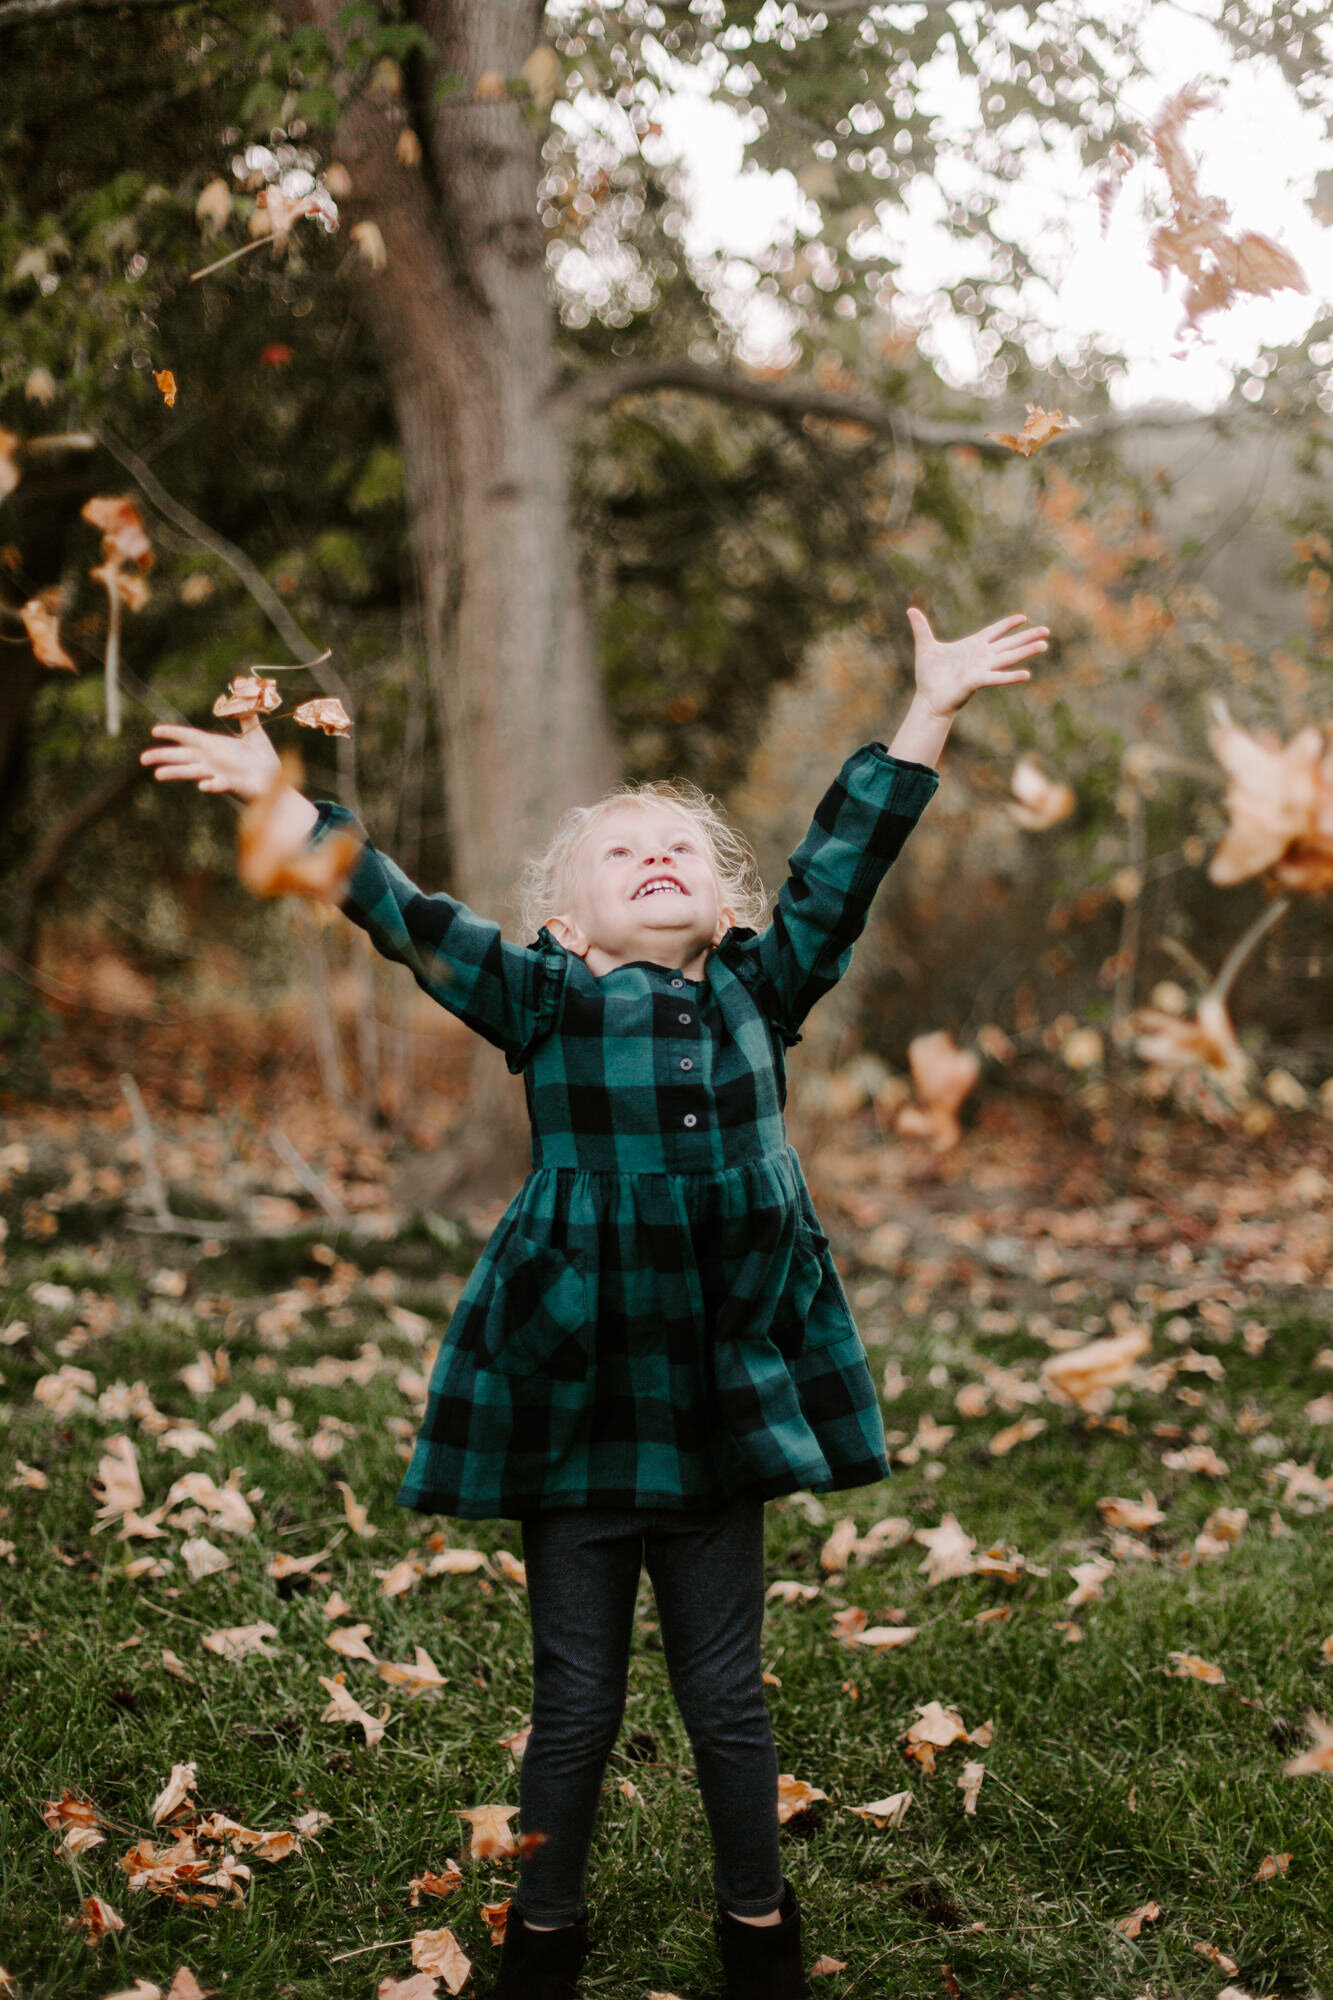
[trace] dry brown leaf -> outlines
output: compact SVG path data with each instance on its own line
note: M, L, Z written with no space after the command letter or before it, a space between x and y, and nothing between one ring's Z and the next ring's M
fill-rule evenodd
M1027 1416L996 1433L989 1441L989 1451L992 1456L1000 1457L1008 1455L1018 1444L1029 1441L1042 1434L1047 1428L1045 1419Z
M439 1988L438 1978L423 1972L417 1972L405 1980L388 1977L381 1979L377 1988L377 2000L438 2000Z
M521 1762L531 1734L532 1725L528 1723L511 1733L496 1740L499 1745L509 1750L516 1763Z
M194 1810L194 1802L189 1796L197 1784L197 1766L191 1762L173 1765L167 1784L156 1797L150 1810L150 1822L154 1825L164 1824L182 1812Z
M104 1453L98 1464L96 1495L100 1502L97 1513L98 1521L107 1521L136 1511L142 1507L145 1497L138 1470L137 1450L132 1440L122 1435L116 1435L105 1439Z
M170 369L154 371L155 384L162 396L165 406L169 408L174 407L177 397L177 386L174 374Z
M86 1941L90 1944L95 1944L103 1938L125 1928L124 1920L106 1901L92 1894L81 1904L78 1920L84 1928Z
M471 1962L448 1927L435 1931L420 1931L414 1934L411 1947L413 1964L418 1970L443 1979L447 1992L458 1995L472 1970Z
M1115 1930L1128 1939L1134 1939L1138 1937L1145 1923L1150 1923L1159 1919L1162 1913L1159 1905L1151 1900L1137 1908L1128 1915L1116 1921L1114 1925Z
M1195 1679L1213 1685L1225 1685L1225 1674L1220 1668L1195 1655L1173 1650L1168 1653L1168 1659L1172 1663L1167 1670L1172 1676Z
M277 1637L276 1627L265 1621L258 1621L247 1625L222 1629L203 1635L201 1641L203 1646L225 1660L238 1663L255 1654L271 1657L275 1656L277 1650L266 1642Z
M1022 830L1045 831L1073 814L1077 802L1073 789L1067 782L1049 777L1032 757L1025 755L1017 762L1010 781L1014 799L1006 805L1009 816Z
M283 840L275 810L287 786L300 786L302 775L299 760L284 756L282 765L269 787L243 809L238 828L238 874L244 886L257 896L267 898L291 894L317 901L338 903L361 848L360 837L346 828L336 830L314 845L305 842L293 852Z
M1166 1470L1193 1472L1216 1478L1227 1478L1230 1467L1209 1444L1194 1444L1163 1454L1162 1465Z
M952 1512L944 1515L938 1528L916 1530L912 1538L928 1550L927 1558L919 1565L920 1572L926 1574L930 1586L972 1574L974 1570L973 1553L976 1546L975 1538L966 1534Z
M1312 1746L1289 1761L1283 1766L1284 1775L1333 1774L1333 1726L1311 1711L1305 1719L1313 1740Z
M820 1565L828 1574L836 1573L846 1568L858 1538L858 1532L854 1518L844 1517L838 1521L820 1551Z
M963 1808L966 1815L975 1816L980 1788L986 1773L986 1766L980 1762L968 1760L956 1782L963 1795Z
M431 1573L434 1568L434 1562L429 1566L425 1565L419 1557L408 1556L385 1570L375 1572L380 1578L379 1595L388 1598L405 1594L417 1584L423 1574Z
M1067 1644L1079 1644L1083 1642L1084 1634L1081 1626L1075 1620L1059 1620L1053 1622L1052 1629L1062 1633Z
M163 2000L162 1988L151 1982L139 1977L131 1989L118 1989L116 1993L106 1996L104 2000ZM0 1981L0 1995L13 1990Z
M936 1151L944 1151L957 1144L962 1134L957 1112L980 1076L980 1063L973 1051L960 1049L946 1030L939 1030L915 1037L908 1047L909 1066L918 1104L905 1106L898 1116L895 1129L907 1136L926 1138Z
M853 1647L859 1634L867 1628L868 1616L861 1606L850 1606L831 1614L831 1624L834 1635L844 1646Z
M822 1595L821 1587L783 1578L771 1584L766 1591L765 1598L768 1603L777 1600L785 1604L812 1602Z
M468 1821L471 1832L469 1854L471 1859L511 1858L516 1851L516 1843L509 1829L509 1821L516 1815L518 1808L495 1804L460 1810L457 1815Z
M335 1629L326 1635L326 1644L345 1657L364 1660L373 1665L378 1665L378 1657L366 1642L372 1628L367 1622Z
M331 1677L319 1676L320 1683L330 1695L329 1705L321 1712L320 1721L338 1721L359 1726L363 1729L367 1746L372 1747L384 1737L385 1723L390 1711L386 1704L379 1718L372 1716L354 1699L339 1676Z
M190 1969L182 1964L177 1970L170 1987L164 2000L208 2000L208 1993L202 1987Z
M410 1697L426 1692L441 1689L447 1684L428 1653L418 1645L415 1649L414 1664L410 1666L387 1661L380 1662L377 1667L378 1675L388 1683L401 1686Z
M464 1878L461 1870L456 1862L447 1858L443 1872L426 1872L419 1876L412 1878L409 1884L409 1907L418 1908L422 1894L440 1896L450 1894L462 1886Z
M1025 421L1018 434L987 432L988 438L1025 457L1029 457L1052 438L1081 427L1078 419L1065 416L1060 410L1048 412L1033 403L1027 403Z
M235 676L229 683L226 693L217 697L212 707L212 714L218 718L244 719L272 713L282 706L282 698L276 681L257 673Z
M1114 1563L1101 1558L1095 1558L1069 1567L1069 1573L1075 1580L1075 1588L1064 1601L1073 1608L1102 1595L1104 1584L1114 1572Z
M878 1651L897 1649L911 1642L918 1634L918 1627L880 1625L868 1628L856 1634L855 1641L857 1645Z
M121 496L95 496L81 508L81 517L102 532L104 556L116 563L130 563L144 573L152 568L155 556L140 513L132 498Z
M18 435L0 426L0 501L4 500L15 488L21 476L16 460L16 455L24 440Z
M1266 1882L1288 1871L1292 1858L1291 1851L1279 1854L1269 1854L1263 1858L1253 1878L1256 1883Z
M21 616L35 658L44 666L77 672L76 664L66 651L61 641L59 627L60 591L52 589L28 600L21 608Z
M824 1791L798 1779L793 1774L780 1774L778 1780L778 1803L777 1807L779 1823L785 1824L821 1801L826 1801L828 1796Z
M826 1976L845 1970L848 1962L838 1960L824 1953L814 1961L809 1968L808 1977Z
M332 697L319 697L301 704L293 711L293 720L302 727L315 728L330 736L345 736L351 733L352 723L340 700Z
M1042 1385L1086 1408L1101 1392L1129 1381L1137 1364L1151 1347L1151 1331L1146 1325L1130 1325L1118 1334L1097 1340L1080 1347L1050 1355L1040 1368Z
M1239 1965L1217 1947L1209 1943L1201 1941L1193 1941L1193 1950L1215 1965L1227 1976L1233 1976L1239 1972Z
M1108 1497L1097 1501L1098 1510L1107 1526L1140 1534L1153 1526L1161 1524L1166 1518L1150 1491L1145 1490L1139 1502L1124 1498Z
M909 1790L905 1790L859 1808L849 1808L855 1815L867 1818L880 1830L901 1827L907 1811L914 1803L914 1794Z

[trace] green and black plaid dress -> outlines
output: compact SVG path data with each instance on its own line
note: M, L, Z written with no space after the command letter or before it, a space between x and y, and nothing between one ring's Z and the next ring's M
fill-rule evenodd
M534 1165L475 1266L440 1347L418 1443L397 1499L417 1511L470 1517L517 1516L537 1508L714 1506L746 1490L768 1495L870 1484L889 1473L877 1399L859 1338L784 1123L785 1053L814 1002L844 974L876 889L937 785L937 773L870 744L850 757L817 809L764 932L733 928L709 955L703 980L643 961L595 977L543 928L535 944L520 948L451 896L425 895L369 844L354 870L343 907L385 955L407 965L427 993L501 1049L526 1084ZM345 809L324 804L313 839L352 821Z

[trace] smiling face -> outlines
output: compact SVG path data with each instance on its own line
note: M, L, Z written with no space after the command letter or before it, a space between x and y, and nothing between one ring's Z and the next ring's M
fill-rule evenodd
M734 919L732 911L724 906L714 863L705 837L687 816L663 801L613 803L592 825L571 857L564 910L547 923L553 937L585 960L596 976L637 959L685 971L689 977L700 977L706 950L719 941Z

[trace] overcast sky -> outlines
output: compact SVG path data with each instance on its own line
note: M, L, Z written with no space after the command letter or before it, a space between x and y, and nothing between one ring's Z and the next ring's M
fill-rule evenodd
M1230 204L1234 229L1266 232L1297 257L1310 283L1309 297L1288 293L1243 304L1205 319L1206 338L1180 341L1180 282L1167 289L1149 263L1149 238L1165 191L1161 173L1146 159L1126 179L1106 237L1100 235L1095 190L1083 169L1034 152L1032 173L1006 199L1003 226L1025 245L1039 246L1054 283L1035 303L1056 351L1081 337L1097 336L1130 356L1129 373L1112 388L1118 405L1161 399L1209 407L1227 396L1235 366L1248 366L1264 345L1299 341L1317 318L1333 309L1333 227L1321 225L1310 206L1320 172L1324 205L1333 210L1333 158L1317 117L1300 109L1286 85L1263 62L1234 63L1210 22L1163 3L1146 6L1144 43L1154 80L1139 87L1128 108L1147 121L1170 93L1198 76L1218 78L1220 103L1190 120L1187 133L1203 189ZM681 88L656 109L665 148L678 152L689 171L692 218L685 245L699 257L724 252L741 260L765 243L787 240L807 207L792 175L744 171L742 128L734 115L695 88ZM927 297L935 286L962 274L958 245L933 219L934 189L922 179L918 205L897 212L891 223L901 291ZM757 295L741 307L748 359L784 359L781 306ZM928 343L948 378L960 383L976 377L967 332L935 315ZM928 107L965 134L966 104L961 93L939 83Z

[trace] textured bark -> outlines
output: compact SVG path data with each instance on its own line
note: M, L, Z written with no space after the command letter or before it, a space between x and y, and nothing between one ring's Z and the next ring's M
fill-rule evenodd
M345 223L374 222L388 252L383 271L359 261L353 282L383 362L397 417L419 573L428 667L443 749L443 779L454 871L449 887L484 914L513 923L509 897L522 858L545 842L558 811L603 789L614 773L613 740L585 632L577 557L569 520L569 443L549 396L557 376L554 330L537 209L541 143L519 101L477 101L475 84L486 73L515 78L538 38L541 0L424 0L409 10L431 38L436 55L398 96L363 95L348 106L337 142L352 182ZM525 1141L520 1089L495 1052L479 1044L466 1141L437 1185L489 1196L521 1170ZM337 11L328 0L289 0L290 8L332 30ZM397 144L408 129L422 146L419 165L404 165ZM433 102L442 77L457 78L457 95Z

